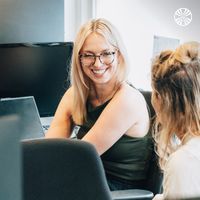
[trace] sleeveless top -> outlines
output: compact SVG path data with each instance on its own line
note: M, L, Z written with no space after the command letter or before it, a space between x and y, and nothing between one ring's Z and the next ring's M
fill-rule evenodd
M149 133L147 135L141 138L126 136L128 135L123 135L119 140L104 153L101 156L105 171L106 175L116 180L123 180L127 181L131 183L135 181L142 180L146 179L148 169L153 150L153 143L152 138ZM77 138L80 139L90 130L104 109L110 101L110 100L103 104L94 108L92 106L90 103L87 103L87 120L82 126L81 124L77 134Z

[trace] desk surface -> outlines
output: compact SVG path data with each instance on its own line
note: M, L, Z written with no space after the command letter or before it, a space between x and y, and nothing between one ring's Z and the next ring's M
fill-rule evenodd
M153 197L153 193L147 190L134 189L130 189L128 190L124 190L112 191L111 194L113 200L126 200L143 199L152 199Z

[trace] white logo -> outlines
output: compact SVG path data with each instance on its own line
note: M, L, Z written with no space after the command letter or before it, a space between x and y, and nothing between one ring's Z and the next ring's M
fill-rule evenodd
M186 8L179 8L174 14L174 19L177 24L181 26L187 26L192 20L192 14L190 10Z

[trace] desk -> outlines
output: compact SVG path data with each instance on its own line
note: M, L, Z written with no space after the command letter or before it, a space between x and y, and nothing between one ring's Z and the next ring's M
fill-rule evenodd
M122 190L112 191L111 194L113 200L151 200L153 197L154 196L153 193L147 190L135 189L130 189L128 190Z

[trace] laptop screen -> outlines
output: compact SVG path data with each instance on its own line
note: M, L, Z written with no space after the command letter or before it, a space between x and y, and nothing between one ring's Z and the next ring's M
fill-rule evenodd
M44 135L39 115L36 104L34 98L35 97L19 97L17 98L8 98L0 99L0 116L17 114L20 118L21 125L20 128L20 139L24 139L39 138L44 137Z

